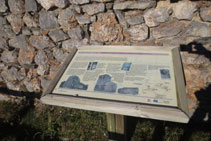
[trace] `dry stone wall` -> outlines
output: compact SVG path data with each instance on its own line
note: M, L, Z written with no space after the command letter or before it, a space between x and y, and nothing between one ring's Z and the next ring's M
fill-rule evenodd
M183 60L187 87L187 91L189 98L190 108L196 107L197 103L195 93L201 89L206 89L211 83L211 65L210 61L211 43L211 1L204 1L192 2L187 0L172 3L168 0L164 1L146 0L54 0L0 0L0 77L1 87L6 87L11 90L41 93L43 89L47 87L48 82L54 77L56 72L67 56L71 51L73 47L78 47L82 45L134 45L139 46L143 45L164 46L181 46L182 62Z

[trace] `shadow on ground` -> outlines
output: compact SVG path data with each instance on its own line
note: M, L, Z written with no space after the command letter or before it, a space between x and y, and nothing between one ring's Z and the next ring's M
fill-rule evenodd
M52 137L43 136L43 131L32 127L32 126L26 124L22 124L21 122L23 118L24 117L32 110L36 107L34 107L34 102L35 98L40 98L40 94L36 93L24 92L15 91L6 89L7 88L0 88L0 93L6 94L7 95L19 97L23 98L26 98L21 101L21 105L19 104L2 102L1 105L2 106L0 111L2 115L1 114L0 121L0 140L10 141L35 140L52 140ZM5 118L1 118L3 114L5 114ZM55 141L58 137L54 137Z
M194 137L194 134L198 132L202 133L201 132L208 133L205 136L209 135L208 140L211 140L211 87L211 83L207 88L203 88L200 90L195 92L195 95L199 103L198 107L195 111L190 119L189 123L185 124L161 121L150 120L153 124L153 132L151 137L143 137L143 140L147 140L160 141L169 140L170 138L168 133L173 131L168 131L168 128L175 129L175 132L181 132L179 136L178 133L174 133L176 136L175 137L171 135L173 140L186 141L191 140L194 138L203 139L203 135L196 137ZM191 54L195 54L202 55L207 58L211 61L211 51L207 50L203 45L210 45L211 41L211 37L207 37L196 40L186 45L181 45L180 48L181 52L187 52ZM129 123L132 121L132 124L129 124L129 128L131 128L129 133L128 140L132 140L131 139L135 131L137 124L143 125L141 123L146 122L146 120L138 118L131 118L133 117L129 118L130 122ZM171 2L178 2L178 0L171 0Z
M198 99L199 105L195 111L188 124L184 124L169 122L146 119L137 118L131 117L127 117L127 140L150 140L154 141L175 140L183 141L190 140L194 138L199 139L205 138L210 141L211 139L211 83L207 88L203 88L195 93L196 98ZM10 95L20 97L25 97L24 106L20 108L14 109L14 114L10 119L6 119L0 118L0 139L11 140L58 140L58 134L55 134L55 136L44 136L43 130L34 127L28 124L21 123L22 118L26 116L29 111L34 110L34 103L36 98L39 99L41 94L33 93L12 91L4 88L0 88L0 92ZM201 42L195 41L185 45L181 45L181 51L196 54L203 55L211 61L211 52L204 47ZM79 114L77 118L72 117L74 114L70 113L67 117L69 121L71 117L72 121L78 123L73 125L77 125L79 130L87 130L80 127L82 122L77 120L80 120L82 114ZM92 126L89 121L85 122L87 127ZM200 134L195 137L193 137L196 133ZM106 128L106 126L102 125L101 128L103 127ZM60 124L66 126L65 123ZM83 120L87 118L84 116ZM44 122L46 119L43 119ZM93 131L94 134L96 131ZM209 44L209 42L206 43ZM86 137L89 138L89 136Z

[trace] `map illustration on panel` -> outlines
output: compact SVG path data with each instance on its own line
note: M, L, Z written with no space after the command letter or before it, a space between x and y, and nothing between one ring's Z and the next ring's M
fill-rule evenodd
M168 69L160 69L161 78L164 79L170 79L170 73Z
M111 81L111 76L110 76L107 74L103 75L100 75L95 86L94 91L99 91L104 92L115 93L117 88L117 84Z
M74 75L75 76L70 76L67 80L62 82L59 87L61 88L76 89L83 90L87 90L88 86L89 85L86 85L80 82L80 78L79 77Z
M125 62L122 66L121 70L128 71L129 71L132 63L130 62Z
M98 62L89 62L89 64L87 70L95 70L97 66Z
M131 88L125 87L123 88L119 88L118 91L119 94L129 94L138 95L139 89L137 88Z

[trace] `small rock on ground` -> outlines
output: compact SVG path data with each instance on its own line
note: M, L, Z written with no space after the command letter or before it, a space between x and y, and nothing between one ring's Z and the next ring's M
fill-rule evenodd
M54 45L49 39L47 36L32 36L29 38L29 42L30 42L32 46L36 47L38 49L43 49L49 47L53 47Z
M5 63L16 63L17 62L17 58L18 54L16 51L8 51L6 50L1 53L1 57L0 60L4 62Z
M15 36L15 37L9 40L9 46L16 48L28 49L26 48L28 48L28 44L27 41L26 36L22 35L18 35L20 36Z
M195 10L196 11L197 11L197 7L196 3L188 1L180 1L175 5L174 9L173 7L174 13L176 18L182 20L191 20L193 18Z
M84 12L88 14L88 15L92 15L97 14L101 12L104 12L105 11L105 7L104 3L98 3L94 4L90 4L82 6L83 13Z
M149 34L149 30L147 26L144 24L140 25L131 26L131 27L127 29L127 33L129 34L129 38L132 40L137 41L142 41L147 39L149 35L147 34Z
M164 23L158 27L155 27L152 33L152 36L156 39L167 37L175 36L179 34L183 29L185 27L183 27L184 25L178 21L172 21L170 22Z
M65 8L63 7L67 6L68 2L67 0L37 0L37 2L41 4L41 6L45 8L47 10L48 10L52 7L55 6L61 8Z
M7 10L8 9L6 5L5 0L0 0L0 12L6 12Z
M54 42L58 42L61 41L68 39L68 36L61 30L57 29L57 30L50 31L48 34Z
M35 0L25 0L25 11L28 12L36 12L37 10L37 4Z
M156 3L156 1L152 1L148 0L150 1L129 1L119 2L115 2L114 5L113 9L119 10L132 9L141 9L141 10L149 8L155 7Z
M12 27L13 31L17 34L21 31L21 29L24 25L24 23L21 17L20 16L20 15L11 14L7 16L7 19L10 24Z
M153 27L157 26L161 23L169 21L169 16L168 9L163 7L161 8L149 10L144 13L144 18L145 22L148 27Z
M70 23L75 21L75 15L74 11L70 8L67 8L59 12L58 19L59 24L62 26L69 26L70 24Z
M8 4L11 12L14 14L21 14L25 12L24 1L25 0L8 0Z
M47 61L47 57L45 52L43 50L39 50L36 55L34 60L37 65L46 65Z
M211 5L208 7L206 7L200 8L200 16L202 20L207 22L211 22Z
M90 0L70 0L68 1L72 4L86 4L90 2Z
M185 33L184 31L183 36L187 36L198 37L207 37L211 36L211 32L210 34L209 29L210 29L208 24L196 21L192 21L185 30Z
M91 22L91 21L90 17L85 15L80 15L82 16L76 16L76 18L79 24L90 24Z
M58 21L55 15L46 11L41 11L39 14L39 24L42 29L50 29L57 28L59 26Z
M70 28L72 29L68 30L68 34L71 39L81 39L79 40L83 39L84 35L84 33L80 26L75 27L77 28Z

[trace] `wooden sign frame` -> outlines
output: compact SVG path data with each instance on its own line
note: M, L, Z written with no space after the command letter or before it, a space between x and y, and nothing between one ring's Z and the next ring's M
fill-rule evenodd
M72 60L78 49L77 48L73 48L73 49L59 70L54 78L49 85L44 91L41 98L41 101L46 104L66 107L79 109L88 110L107 113L123 115L139 117L146 118L161 120L177 122L186 123L189 121L189 116L187 112L182 110L178 107L172 107L148 104L129 102L124 101L110 100L93 98L83 97L75 95L76 96L65 95L53 93L53 91L58 82L62 75L65 71L68 65ZM181 69L182 68L181 63L177 64L177 68ZM182 73L177 79L184 79L184 77ZM177 61L181 62L180 58L177 56L175 61ZM184 89L183 86L177 86L178 89ZM111 46L104 46L102 47L112 48ZM136 47L126 47L129 48L138 48ZM118 48L120 49L122 47L114 47L114 48ZM144 48L151 48L149 47L141 47ZM180 102L185 100L179 100L179 102ZM184 102L183 101L183 105L182 108L184 106ZM154 48L158 48L156 47L151 47Z

